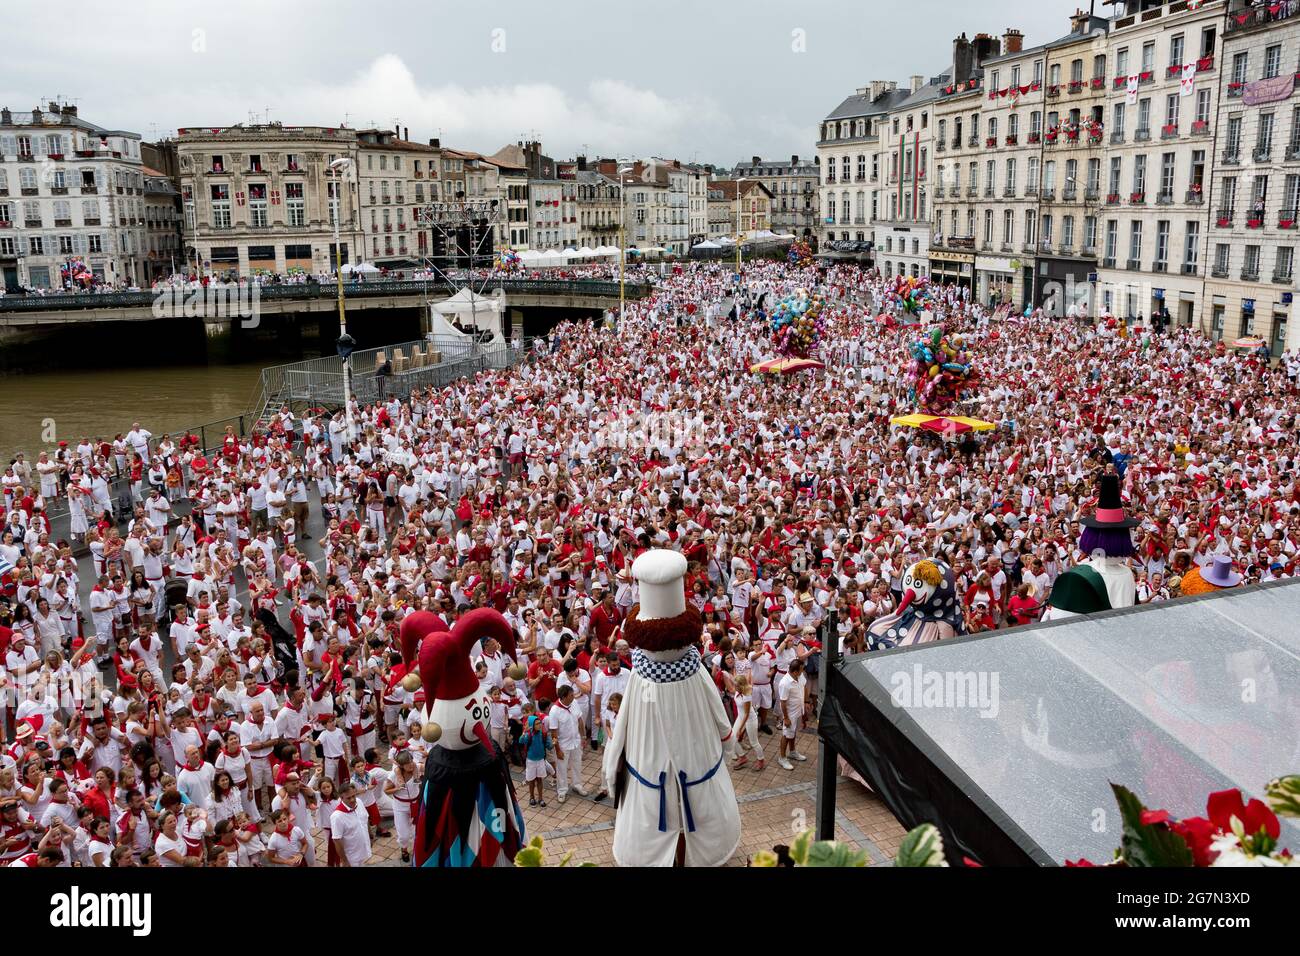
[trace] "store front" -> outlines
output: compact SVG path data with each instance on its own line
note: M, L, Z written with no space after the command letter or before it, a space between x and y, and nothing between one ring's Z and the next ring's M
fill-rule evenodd
M994 306L1009 302L1014 303L1019 299L1019 274L1021 267L1020 260L1001 257L977 256L975 262L977 284L976 293L979 301L986 306Z
M963 289L973 289L974 277L975 255L939 249L931 249L929 266L932 282L955 285Z

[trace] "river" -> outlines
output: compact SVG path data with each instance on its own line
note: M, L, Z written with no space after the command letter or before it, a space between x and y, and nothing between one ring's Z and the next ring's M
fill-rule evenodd
M75 446L82 437L111 437L129 430L135 420L156 436L246 413L255 397L262 368L275 360L226 365L176 365L154 368L117 368L101 370L41 371L0 377L0 451L5 465L21 450L33 461L40 450L53 449L61 439Z

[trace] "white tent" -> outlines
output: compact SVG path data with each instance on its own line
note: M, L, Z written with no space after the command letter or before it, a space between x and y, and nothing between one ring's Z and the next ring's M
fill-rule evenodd
M435 304L430 306L430 328L429 337L434 338L450 338L460 340L467 340L471 337L466 333L461 331L451 324Z
M705 240L693 246L694 249L717 249L721 248L720 244L707 240Z
M463 288L453 296L446 300L433 305L433 309L443 316L457 318L462 326L497 332L501 329L501 312L503 305L503 299L480 295L467 288Z
M594 254L598 256L619 256L621 251L619 248L609 245L603 245L598 247L594 250Z
M573 256L577 255L577 250L572 247L566 247L563 251L564 256Z
M357 273L362 274L378 274L381 270L371 262L362 262L355 265L348 263L343 265L340 271L345 274Z
M576 255L579 257L587 258L598 254L596 251L584 245L579 249L577 250Z
M555 250L548 250L540 253L536 260L534 260L535 264L541 266L556 266L565 264L568 260L567 256L560 252Z

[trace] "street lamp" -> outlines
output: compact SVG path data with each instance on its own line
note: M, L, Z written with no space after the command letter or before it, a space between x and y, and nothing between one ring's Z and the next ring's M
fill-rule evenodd
M624 314L625 296L626 233L626 217L624 179L625 174L633 171L634 167L630 166L618 167L618 181L620 196L620 261L619 284L619 322L621 326Z
M742 192L740 184L748 180L747 177L736 178L737 216L736 268L738 283L738 288L742 269L741 259L742 241L743 236L741 228L743 211L743 203Z
M340 228L343 176L352 166L351 158L341 157L329 163L328 170L333 175L335 187L333 201L330 205L335 252L335 264L340 335L336 344L343 366L343 396L348 430L347 434L349 443L355 438L354 432L351 405L350 378L350 356L355 348L355 341L347 332L343 283L341 271L341 255Z

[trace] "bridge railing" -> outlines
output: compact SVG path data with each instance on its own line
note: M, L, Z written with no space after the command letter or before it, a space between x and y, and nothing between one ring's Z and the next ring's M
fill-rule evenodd
M176 295L171 289L158 292L68 293L61 292L44 295L0 295L0 313L19 313L151 307L159 296ZM599 297L618 297L619 283L611 280L503 279L486 282L485 291L500 290L507 295L583 295ZM355 299L381 296L450 293L457 291L461 286L442 279L425 280L379 280L344 283L345 298ZM327 283L303 283L299 284L261 284L258 291L259 299L265 301L301 301L335 298L338 286ZM641 298L651 289L646 284L628 283L625 287L626 298ZM232 292L238 287L227 286Z

